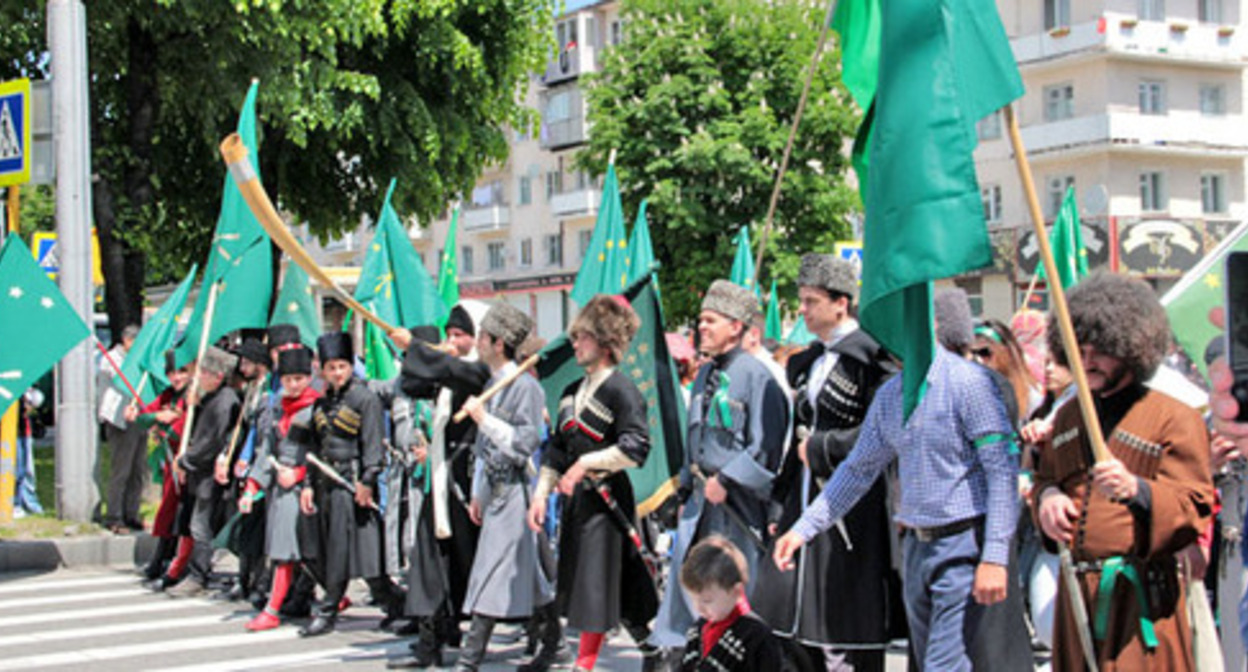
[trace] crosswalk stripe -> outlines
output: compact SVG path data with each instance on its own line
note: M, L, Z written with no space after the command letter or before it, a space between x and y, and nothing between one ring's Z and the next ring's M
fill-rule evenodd
M128 589L107 591L89 592L78 592L74 594L0 601L0 609L9 610L17 608L26 608L58 605L76 602L104 600L142 595L146 592L140 586L135 586Z
M215 625L236 621L241 624L243 617L233 617L227 613L202 616L193 616L182 618L162 618L157 620L116 624L94 627L58 630L7 636L0 636L0 647L37 644L63 640L85 639L120 634L170 630L174 629Z
M9 628L17 628L44 623L61 623L118 616L127 616L133 614L203 608L207 602L196 600L180 600L160 599L144 604L127 604L110 607L64 611L56 611L38 614L27 614L8 617L0 617L0 631Z
M225 672L246 670L267 669L322 662L357 662L365 660L382 659L400 651L407 652L406 643L391 642L386 644L361 644L356 646L316 651L223 661L179 667L161 668L150 672Z
M245 645L263 644L295 639L299 636L294 629L279 629L258 633L246 633L193 638L183 638L165 641L107 647L99 647L72 651L11 658L0 660L0 670L28 669L56 665L71 665L154 655L220 648L224 650Z
M86 588L111 584L124 583L137 583L137 577L130 574L111 574L98 576L91 578L84 578L60 580L37 580L26 582L14 583L10 585L0 584L0 595L13 593L64 589L73 588Z

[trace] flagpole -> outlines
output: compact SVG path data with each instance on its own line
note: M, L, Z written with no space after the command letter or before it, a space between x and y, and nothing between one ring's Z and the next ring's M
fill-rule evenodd
M1049 283L1050 303L1057 318L1068 365L1077 386L1077 395L1095 460L1099 463L1112 459L1106 448L1100 422L1092 397L1064 291L1060 282ZM1047 279L1060 278L1048 237L1044 229L1044 222L1028 159L1012 104L1007 104L1002 110L1005 116L1018 170L1029 209Z
M205 309L199 347L196 359L196 372L192 378L190 388L187 395L187 416L181 437L178 451L174 458L173 467L175 472L180 471L177 465L177 459L187 450L195 417L195 409L198 404L199 382L199 368L205 355L209 341L209 337L218 295L219 283L214 282L210 287L208 300Z
M1039 277L1039 270L1034 272L1021 306L1016 313L1017 314L1028 308L1032 296L1035 290Z
M763 230L760 236L752 281L753 286L758 287L758 279L762 266L762 260L773 224L784 178L791 155L797 133L808 99L819 60L826 44L837 5L836 0L832 0L829 4L819 39L808 70L802 93L797 106L786 145L784 149L770 200Z

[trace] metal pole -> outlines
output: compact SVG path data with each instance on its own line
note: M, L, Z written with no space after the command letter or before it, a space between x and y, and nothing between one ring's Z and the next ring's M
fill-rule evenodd
M91 244L91 177L86 19L85 9L80 0L47 0L48 37L53 78L53 124L56 166L56 194L55 211L61 255L59 283L71 307L89 324L93 324L93 298ZM95 381L91 342L87 339L70 351L57 367L56 483L58 514L63 519L85 522L90 519L97 497L92 468L96 457Z

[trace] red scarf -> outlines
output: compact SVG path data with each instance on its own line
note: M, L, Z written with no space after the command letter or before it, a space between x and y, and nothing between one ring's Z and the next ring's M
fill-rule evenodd
M719 621L706 623L702 626L701 633L702 657L705 658L718 642L724 633L742 616L750 611L750 607L744 595L725 618Z
M288 433L289 429L295 415L301 410L311 405L320 397L320 393L309 385L299 397L293 397L282 396L281 401L282 414L279 424L280 436L285 437Z

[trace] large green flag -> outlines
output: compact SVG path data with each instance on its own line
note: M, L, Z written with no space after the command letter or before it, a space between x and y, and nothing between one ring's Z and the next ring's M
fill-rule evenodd
M143 326L121 366L122 373L136 388L144 404L151 402L158 393L169 386L166 370L164 352L173 346L177 335L177 319L183 310L197 271L195 264L182 282ZM114 387L129 398L130 392L120 377L113 376ZM143 384L144 375L148 383Z
M1062 288L1067 290L1088 274L1087 252L1082 239L1081 226L1076 203L1074 188L1068 187L1050 235L1050 244ZM1043 263L1037 266L1038 279L1045 280L1046 273Z
M364 353L366 376L367 380L392 380L398 373L394 353L390 346L388 337L383 333L381 329L369 321L364 321Z
M570 294L573 301L582 307L597 293L620 294L628 285L629 273L627 241L617 178L614 165L609 165L602 190L602 200L590 242Z
M445 322L447 310L438 291L416 252L391 203L396 182L392 180L386 195L372 241L367 252L354 295L361 304L373 306L374 312L386 322L399 327L430 326Z
M210 342L232 331L244 328L262 328L267 327L273 288L271 242L244 200L233 179L225 175L221 207L201 288L182 343L178 346L176 360L181 365L196 358L204 323L209 289L214 284L218 284L218 294L209 332ZM248 158L253 168L259 176L255 107L258 84L252 83L240 113L237 130L248 150Z
M300 341L309 348L315 348L316 341L322 330L316 303L316 295L305 269L292 262L287 264L283 277L280 291L269 321L270 326L277 324L289 324L297 327L300 334Z
M759 295L759 290L755 283L754 276L755 267L751 249L748 227L743 225L734 238L735 254L729 278L733 283L753 291L755 295Z
M627 262L629 270L629 283L631 284L643 276L651 276L655 260L646 212L648 201L644 198L640 205L630 236L628 245L629 255ZM657 275L654 275L655 280L657 284Z
M30 250L17 235L9 235L0 249L0 331L0 416L30 387L68 351L92 333L81 318L69 305L62 293L33 260Z
M764 336L765 339L772 339L778 342L783 337L781 320L775 280L773 278L769 293L766 314Z
M1231 252L1248 252L1248 222L1240 225L1196 266L1185 274L1161 299L1178 343L1203 374L1208 375L1203 355L1210 341L1221 336L1222 331L1210 324L1208 318L1209 309L1225 303L1225 258Z
M653 280L643 275L625 289L624 295L640 318L641 325L619 367L638 387L646 400L651 449L645 464L628 472L638 503L638 515L643 516L653 511L668 497L675 492L677 477L683 463L685 433L687 428L687 415L675 367L667 347L662 310ZM557 417L559 400L567 386L584 376L583 369L577 365L571 344L564 333L553 340L543 351L538 369L552 419Z
M459 303L460 294L457 267L457 228L460 210L457 206L452 215L447 237L445 241L441 258L439 262L439 270L437 290L447 311L447 317L443 318L439 325L441 327L445 326L446 319L449 318L449 310Z
M1024 87L993 0L891 0L884 13L878 0L843 0L834 21L848 50L843 69L853 72L854 96L875 94L870 100L857 99L866 113L855 142L855 160L866 206L861 311L863 328L904 361L904 394L907 417L918 403L935 348L930 282L992 264L992 251L984 218L973 156L978 121L1022 95ZM878 19L878 63L872 62L877 52L864 42L873 34Z

